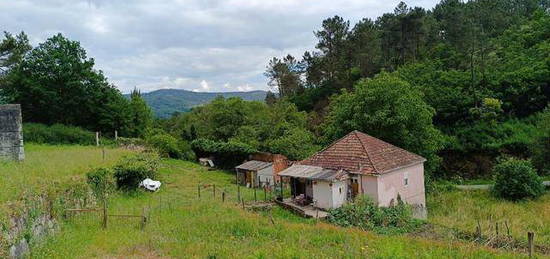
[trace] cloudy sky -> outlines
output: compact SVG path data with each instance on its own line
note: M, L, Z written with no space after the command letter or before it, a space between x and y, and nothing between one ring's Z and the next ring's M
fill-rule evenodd
M269 88L263 72L269 59L274 56L281 56L288 53L299 56L306 50L312 50L316 41L312 31L318 30L323 19L337 14L354 23L364 17L375 18L385 12L391 12L400 0L161 0L0 0L0 30L15 33L23 30L29 35L32 44L36 45L59 31L71 39L80 41L90 57L95 58L97 68L103 70L110 80L126 93L136 86L144 92L165 88L174 88L198 91L243 91ZM410 6L434 7L436 0L407 1Z

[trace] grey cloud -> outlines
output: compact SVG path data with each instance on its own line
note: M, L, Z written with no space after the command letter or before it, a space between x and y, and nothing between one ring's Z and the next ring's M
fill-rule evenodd
M35 45L55 33L60 32L74 40L79 40L90 56L95 58L97 68L102 70L124 93L136 86L144 91L165 88L177 88L200 91L222 91L267 89L266 79L262 75L269 58L289 53L299 56L306 50L313 48L315 41L313 31L318 29L323 19L330 16L339 15L354 22L364 17L375 18L385 12L392 11L399 1L357 0L295 0L173 0L169 1L141 0L130 1L120 0L20 0L16 1L0 1L0 29L12 32L26 31ZM437 0L426 0L409 3L428 8L433 6Z

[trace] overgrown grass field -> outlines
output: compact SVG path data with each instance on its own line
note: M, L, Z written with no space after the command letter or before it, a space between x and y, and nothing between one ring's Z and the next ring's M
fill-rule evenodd
M123 156L131 153L131 151L122 149L110 148L105 148L105 159L103 159L102 149L94 146L56 145L39 145L26 143L25 150L26 159L22 162L14 162L0 161L0 178L5 181L0 191L0 204L6 205L7 201L13 201L19 198L25 192L34 192L39 193L44 192L53 188L62 188L65 183L73 177L84 178L85 173L93 167L106 166L111 166Z
M160 180L164 183L160 191L155 193L138 192L130 195L117 194L109 200L109 214L122 214L149 215L145 229L141 230L139 218L109 218L107 230L101 228L100 214L90 213L74 217L62 223L62 232L50 237L31 254L33 258L193 258L414 258L517 258L523 255L488 249L477 245L453 241L434 241L402 235L379 235L350 228L343 228L310 219L303 219L277 207L270 211L255 212L241 209L242 204L236 204L236 190L233 174L220 171L210 171L193 163L166 159L160 171ZM216 193L214 197L213 187L203 189L199 199L197 185L216 184ZM240 188L246 200L253 200L253 194L250 189ZM221 195L223 189L227 192L226 201L222 202ZM257 192L258 199L263 199L263 192Z
M507 234L506 222L511 235L518 240L526 240L528 231L534 232L536 243L550 246L550 194L548 192L537 200L529 200L517 202L513 202L507 201L493 197L487 190L477 190L463 191L458 190L443 192L428 196L429 220L436 224L474 233L479 220L482 230L482 234L495 234L496 230L496 223L499 223L499 234Z

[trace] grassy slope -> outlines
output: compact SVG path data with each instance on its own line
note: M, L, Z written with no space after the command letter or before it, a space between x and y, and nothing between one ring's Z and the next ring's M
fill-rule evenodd
M506 233L505 220L509 224L511 235L520 240L526 240L527 232L531 231L535 232L535 238L537 243L550 246L550 193L546 193L543 197L534 201L510 202L494 198L486 190L476 191L455 191L440 193L436 195L432 195L428 197L428 204L430 221L434 223L463 230L464 231L474 232L478 219L482 227L482 231L486 234L495 232L495 223L499 221L500 229L500 233Z
M518 254L505 254L470 244L451 242L437 242L402 236L383 236L352 229L346 229L308 219L303 219L276 207L272 213L275 224L271 223L268 212L256 213L242 210L235 202L236 187L232 184L233 174L216 171L208 171L192 163L172 160L164 162L164 167L161 171L161 179L164 184L158 193L144 193L132 196L115 196L110 203L110 213L128 213L139 214L143 207L151 207L152 214L144 231L140 231L137 219L110 219L108 230L100 229L98 215L82 215L64 223L62 233L52 237L40 247L34 250L32 258L84 258L93 257L112 258L119 257L180 258L184 257L203 258L212 255L221 258L354 258L362 257L383 258L491 258L495 257L510 258L518 258ZM199 183L216 183L217 193L214 199L211 189L202 191L202 197L197 199L197 187ZM229 194L225 203L221 203L220 188L225 188ZM251 190L246 190L246 199L250 200L252 196ZM259 193L258 197L263 197L263 193Z
M105 166L111 165L125 154L131 153L127 150L106 148L106 159L103 161L101 149L89 146L54 146L27 144L25 145L26 157L25 161L20 163L12 162L0 162L0 179L8 179L0 189L0 204L6 204L6 201L12 201L17 199L21 196L23 192L31 191L42 191L48 188L54 188L62 186L64 182L75 176L81 176L92 167Z

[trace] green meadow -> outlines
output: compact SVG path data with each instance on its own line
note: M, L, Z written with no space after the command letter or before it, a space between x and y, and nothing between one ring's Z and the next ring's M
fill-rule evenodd
M351 228L342 228L311 219L304 219L277 207L271 210L255 211L244 209L236 202L237 187L233 184L234 174L222 171L210 171L194 163L174 160L163 160L159 178L164 183L160 191L154 193L140 192L128 194L117 194L110 198L108 206L109 214L148 215L148 221L143 230L139 218L109 218L107 229L101 228L101 213L86 213L61 221L61 231L49 237L32 251L31 258L496 258L518 258L524 255L492 249L474 244L450 240L436 241L408 235L380 235ZM251 201L255 198L251 189L240 188L246 201ZM263 192L257 192L257 200L263 199ZM197 194L199 184L202 188L200 199ZM227 198L222 203L222 191ZM215 195L212 187L216 184Z

